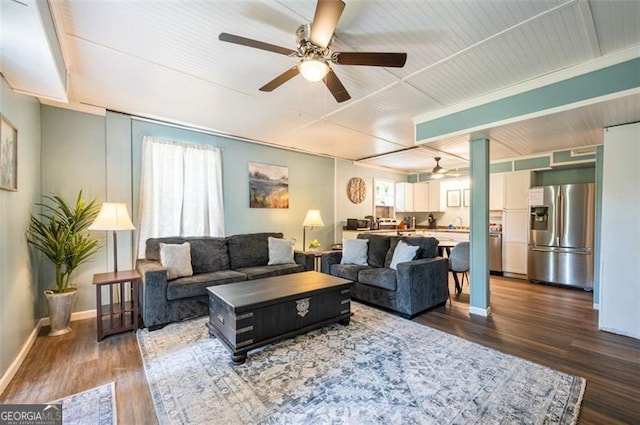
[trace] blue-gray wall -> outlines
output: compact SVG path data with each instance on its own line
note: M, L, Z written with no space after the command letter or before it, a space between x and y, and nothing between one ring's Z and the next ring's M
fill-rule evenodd
M105 117L42 105L42 195L59 194L72 203L81 189L85 199L97 198L99 204L105 200ZM90 310L95 309L95 290L92 284L93 273L107 271L102 265L105 258L105 249L102 249L99 253L75 271L71 278L71 283L77 286L78 290L74 312ZM40 291L55 287L54 267L49 260L41 261L40 274ZM48 315L46 303L40 303L40 313L43 318ZM98 232L95 236L104 237L105 232Z
M222 152L226 235L251 232L272 231L283 232L286 238L296 238L298 250L302 248L302 223L308 209L320 209L326 226L309 231L307 236L319 239L323 249L334 243L334 160L329 158L287 150L144 120L134 119L124 114L107 112L105 116L93 115L47 106L42 106L42 156L43 194L58 192L67 197L73 197L81 188L87 198L97 197L99 201L119 201L128 203L134 224L138 221L138 210L142 136L147 135L186 142L204 144L220 147ZM249 209L248 166L250 162L279 165L289 167L289 191L290 207L286 209ZM80 312L95 309L95 292L91 284L92 274L112 270L112 252L111 237L102 232L95 235L104 238L103 249L75 273L73 279L79 290L75 311ZM118 232L118 259L119 269L134 267L136 233ZM51 266L44 261L41 290L47 287L52 278ZM46 307L42 307L41 315L46 315Z
M227 235L255 232L283 232L285 238L293 238L297 240L296 249L302 249L303 230L302 223L308 209L319 209L325 224L325 228L316 228L308 233L313 232L313 237L319 240L322 247L327 249L332 244L334 184L333 186L333 159L238 140L217 135L183 129L152 122L132 119L133 202L134 213L137 218L142 138L146 135L219 147L222 154L225 227ZM249 208L249 194L248 167L251 162L288 167L289 177L289 209Z
M39 317L38 304L43 296L38 289L36 258L32 258L26 242L25 233L35 203L40 201L40 145L41 141L40 124L40 105L34 98L14 93L3 78L0 74L0 113L18 129L18 192L0 190L0 378L0 393L7 383L3 377L13 363L35 327Z

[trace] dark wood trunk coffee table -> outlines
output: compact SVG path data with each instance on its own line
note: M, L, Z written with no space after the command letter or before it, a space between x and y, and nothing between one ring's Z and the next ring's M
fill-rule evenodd
M348 325L350 318L350 290L352 281L313 271L309 271L236 283L208 287L209 301L209 321L207 325L211 336L216 337L230 350L234 364L242 364L246 359L248 351L279 340L291 337L336 322Z

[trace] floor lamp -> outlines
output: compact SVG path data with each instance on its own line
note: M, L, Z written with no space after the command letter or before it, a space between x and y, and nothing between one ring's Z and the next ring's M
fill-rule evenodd
M320 227L325 225L321 217L319 210L308 210L307 214L303 222L303 251L306 251L306 228L310 226L312 230L314 226Z
M125 203L115 203L107 202L102 204L101 209L96 219L88 229L90 230L105 231L113 231L114 263L114 273L117 273L118 269L117 262L117 231L130 230L134 230L135 228L131 220Z

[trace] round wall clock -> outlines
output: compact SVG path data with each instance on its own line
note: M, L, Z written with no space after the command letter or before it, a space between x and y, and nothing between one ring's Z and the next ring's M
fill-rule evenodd
M352 203L357 204L363 202L366 196L366 183L362 178L358 177L354 177L349 180L347 187L347 194L349 199Z

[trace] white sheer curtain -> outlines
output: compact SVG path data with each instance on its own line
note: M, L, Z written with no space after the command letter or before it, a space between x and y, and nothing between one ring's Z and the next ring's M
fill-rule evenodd
M186 144L174 141L144 136L143 140L139 214L138 257L144 257L146 239L153 237L176 236L224 236L224 222L221 154L219 148L192 144Z

